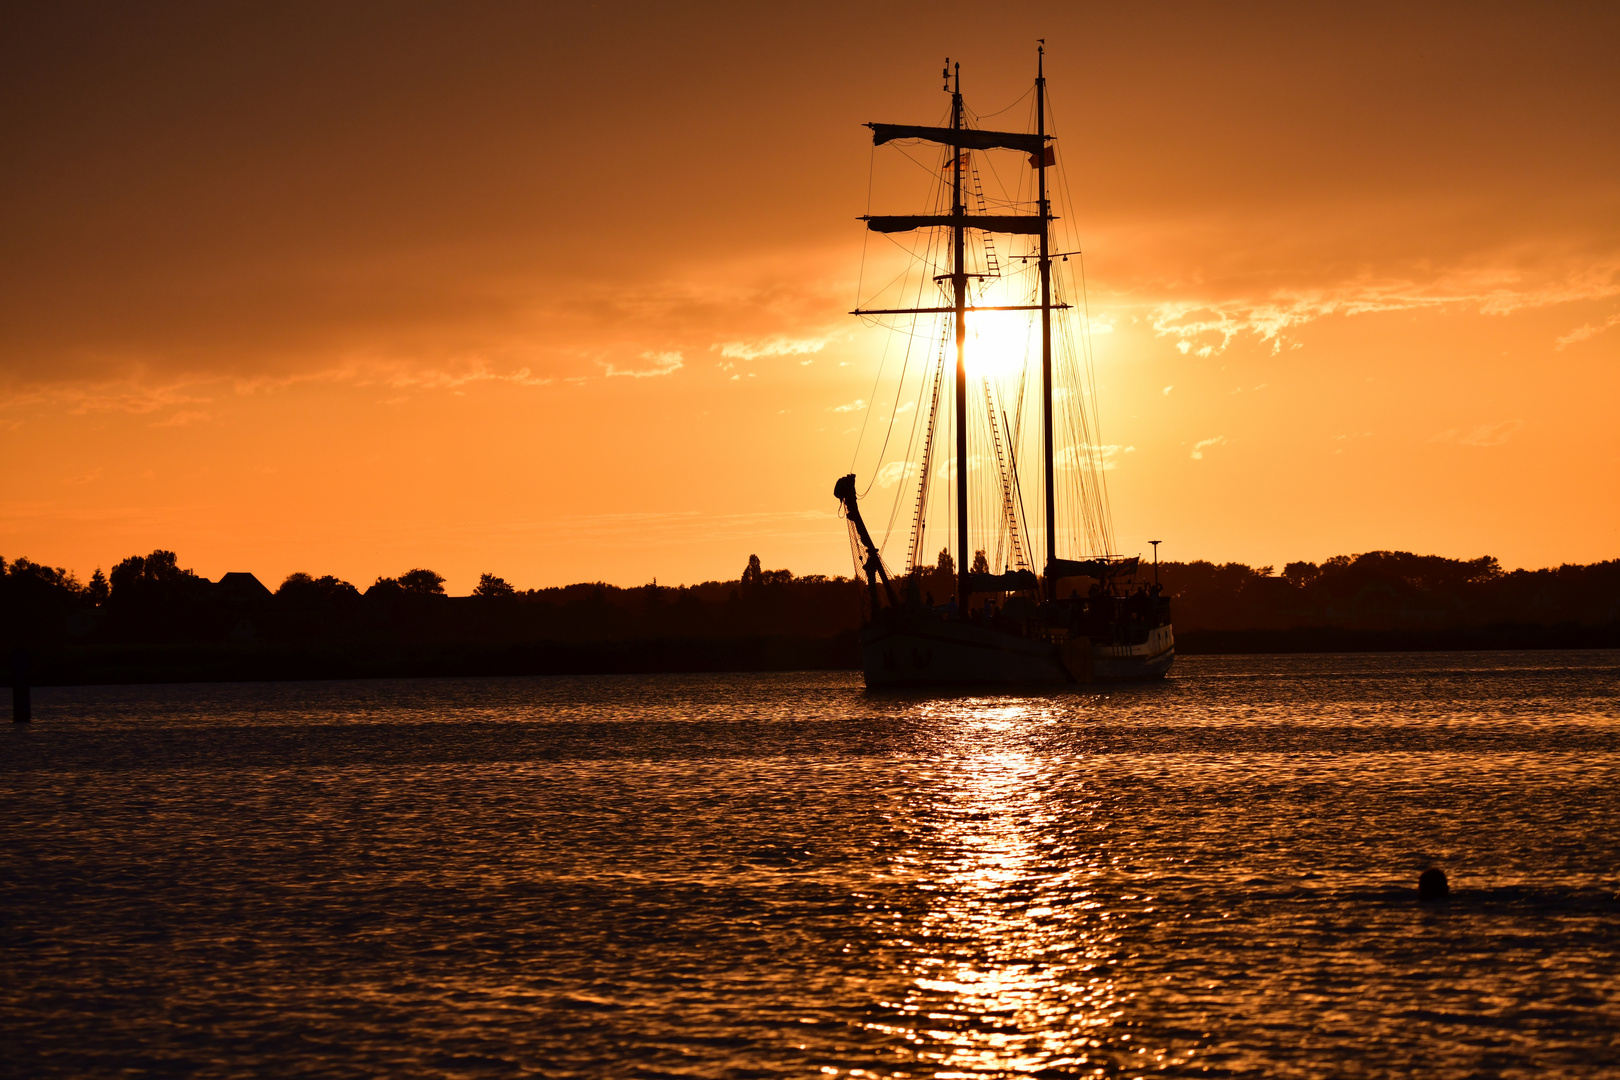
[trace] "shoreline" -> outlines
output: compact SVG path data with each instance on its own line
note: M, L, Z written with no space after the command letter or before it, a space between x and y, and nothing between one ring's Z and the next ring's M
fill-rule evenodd
M831 637L760 635L722 639L662 639L583 642L451 643L205 643L74 645L31 652L31 686L106 685L209 682L310 681L382 678L624 674L672 674L860 670L856 632L845 631ZM1295 654L1521 651L1620 649L1620 622L1600 627L1519 625L1510 624L1446 631L1370 630L1323 627L1286 630L1193 630L1177 635L1177 652L1185 656ZM1 685L10 686L9 665L0 665Z

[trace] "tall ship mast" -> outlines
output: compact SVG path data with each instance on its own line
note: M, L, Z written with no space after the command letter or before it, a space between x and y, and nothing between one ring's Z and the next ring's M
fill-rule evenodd
M879 462L874 472L896 489L888 540L910 495L905 570L892 573L861 512L857 473L846 475L834 485L868 597L860 645L867 686L1061 684L1161 678L1175 659L1169 600L1145 579L1139 557L1116 554L1103 474L1117 448L1100 446L1089 352L1063 333L1079 312L1055 295L1054 262L1079 252L1054 252L1050 171L1058 162L1055 138L1049 131L1043 45L1033 89L1033 133L989 130L973 126L962 96L960 66L946 62L944 80L950 103L948 127L870 123L874 146L937 146L942 155L931 214L863 216L870 233L910 237L917 303L865 303L852 313L905 336L906 346L882 448L888 451L903 397L914 384L913 422L898 459ZM1022 313L1039 342L1039 441L1024 434L1027 378L1033 357L1026 332L1021 363L1009 363L1016 346L969 332L1000 313ZM1039 562L1029 531L1018 459L1027 441L1040 447ZM991 151L1014 151L1034 185L998 199L986 194L985 171L999 178ZM931 520L942 515L954 526L954 558L948 546L932 568L920 562ZM939 342L938 359L912 365L918 341ZM995 236L1024 237L1027 253L997 252ZM947 423L955 439L945 461L935 440ZM930 483L941 472L955 482L947 496ZM947 380L954 394L947 413L939 408ZM921 303L930 277L938 299ZM1064 537L1075 548L1067 558L1059 554ZM976 433L979 453L971 453L970 434Z

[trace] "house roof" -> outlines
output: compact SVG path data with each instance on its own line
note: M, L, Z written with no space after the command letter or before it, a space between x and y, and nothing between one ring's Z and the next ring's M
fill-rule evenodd
M264 585L251 572L227 572L216 584L216 589L230 599L247 600L267 599L272 595L270 590Z

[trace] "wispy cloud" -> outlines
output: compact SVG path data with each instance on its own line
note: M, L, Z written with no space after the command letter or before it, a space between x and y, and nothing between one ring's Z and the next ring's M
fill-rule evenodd
M1364 431L1333 435L1332 440L1341 444L1334 450L1334 454L1343 454L1347 446L1354 440L1370 438L1375 434L1371 431Z
M125 298L95 321L35 318L23 346L0 354L0 393L9 399L38 390L100 391L122 382L147 388L183 383L272 389L295 382L385 383L412 389L455 388L470 382L528 385L611 372L630 378L672 373L667 364L643 362L695 341L714 358L742 362L775 355L801 363L823 353L846 332L828 314L845 306L847 252L836 246L801 247L787 254L775 248L711 253L695 261L650 262L631 282L618 274L567 274L527 266L463 267L447 283L441 260L390 259L384 268L366 262L336 274L328 260L288 268L287 295L265 298L262 281L210 284L210 318L162 318L168 304L191 309L201 302L182 282L141 306Z
M751 360L768 356L802 356L821 352L828 342L828 338L792 338L777 336L752 342L737 341L711 346L719 351L722 356L736 359Z
M199 373L158 382L144 369L118 379L36 384L33 388L0 396L0 410L49 405L74 414L99 413L147 414L171 408L212 404L220 393L234 393L243 396L279 392L295 386L317 384L384 387L394 390L457 390L479 383L537 386L553 384L553 377L536 375L529 366L497 371L488 361L472 359L425 366L412 362L366 357L345 359L324 368L290 373L241 376ZM150 427L181 426L210 419L211 415L194 408L182 410Z
M1190 455L1192 460L1203 460L1205 448L1226 444L1226 436L1217 436L1212 438L1201 440L1195 443Z
M863 399L856 399L853 401L843 405L831 407L829 411L840 413L854 412L862 410L866 408L868 403Z
M212 417L209 413L198 410L182 410L161 421L152 422L149 426L157 428L170 427L181 427L209 421Z
M1454 443L1465 446L1484 447L1501 445L1525 425L1520 418L1493 423L1482 424L1471 429L1463 428L1450 429L1437 433L1428 441L1438 443Z
M1616 313L1599 325L1585 324L1556 339L1556 349L1561 351L1571 345L1586 340L1620 324L1620 313Z
M163 384L148 384L137 378L81 383L67 383L37 387L31 390L0 396L0 408L13 409L43 405L57 406L72 414L115 413L147 414L168 408L212 403L212 398L195 393L204 387L202 380L171 381Z
M1465 308L1487 315L1501 315L1575 301L1601 299L1620 295L1620 262L1586 265L1553 276L1537 276L1499 267L1451 272L1428 281L1400 278L1349 281L1330 288L1310 290L1278 290L1261 297L1165 300L1149 307L1148 318L1157 336L1176 338L1176 347L1185 355L1211 356L1221 354L1236 338L1246 335L1271 344L1274 354L1288 345L1286 332L1321 318L1424 309ZM1589 337L1620 322L1620 314L1598 327L1584 326L1559 339L1560 346Z
M547 385L555 381L550 377L536 376L528 366L505 372L492 370L484 363L475 363L458 368L437 368L415 369L397 367L378 371L368 380L365 375L346 371L326 373L326 377L364 385L369 381L378 382L394 388L432 389L459 389L470 384L503 382L517 385L540 386Z
M607 377L626 377L639 378L665 376L672 374L684 367L682 351L649 352L640 353L640 359L646 362L644 366L631 368L619 368L611 362L602 362Z
M889 488L917 474L921 468L918 464L908 461L893 461L884 465L877 473L874 479L878 486L885 489Z
M1080 446L1064 448L1054 454L1054 468L1059 471L1068 471L1082 467L1099 467L1103 470L1111 470L1116 468L1118 461L1123 455L1135 452L1136 447L1116 444L1108 444L1098 445L1089 444Z

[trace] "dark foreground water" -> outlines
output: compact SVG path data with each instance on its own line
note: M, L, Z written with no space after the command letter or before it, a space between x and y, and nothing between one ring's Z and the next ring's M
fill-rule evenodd
M8 1075L767 1076L1246 1075L1283 1076L1591 1076L1620 1070L1620 653L1186 658L1164 685L1044 697L872 697L849 674L464 680L43 689L35 724L0 727L0 1063ZM1432 863L1451 875L1449 904L1419 905L1414 881Z

